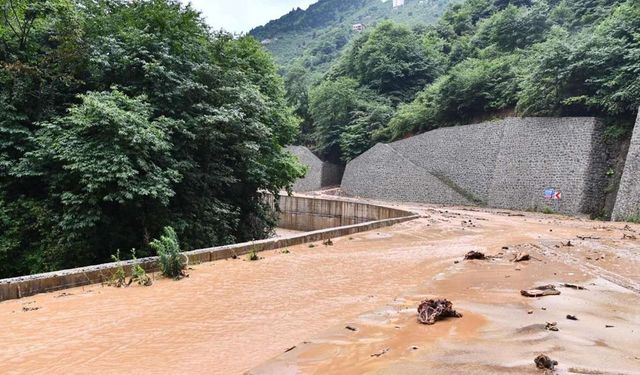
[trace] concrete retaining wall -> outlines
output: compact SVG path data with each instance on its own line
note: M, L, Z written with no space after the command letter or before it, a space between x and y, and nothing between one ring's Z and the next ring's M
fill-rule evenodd
M428 202L442 204L458 204L465 205L472 204L469 200L449 187L434 175L421 168L404 157L388 145L384 144L378 144L371 149L347 165L342 185L343 190L350 195L410 202Z
M597 213L597 202L603 202L606 173L606 155L603 150L603 129L595 118L524 118L522 119L506 119L502 124L504 131L499 154L491 181L487 202L492 207L518 209L540 209L547 206L557 211L568 213ZM546 188L553 188L562 192L562 199L558 201L545 199L543 193Z
M338 237L371 230L418 218L419 216L407 211L361 203L334 200L281 196L279 202L284 211L281 216L284 221L284 225L290 229L302 230L317 225L314 231L292 236L197 250L184 253L189 259L190 264L209 262L244 255L254 251L260 252ZM45 292L50 292L73 287L106 282L110 280L118 265L114 263L8 279L0 280L0 301L19 298ZM158 257L151 257L122 263L128 275L133 264L139 264L149 272L158 270ZM351 223L357 224L328 228L332 224Z
M510 209L538 209L548 206L563 213L588 213L597 212L603 198L606 156L602 150L603 145L602 126L596 118L509 118L502 120L472 125L439 129L387 145L379 145L354 160L347 166L341 187L349 195L386 200L469 205L470 203ZM562 192L562 201L553 201L543 198L545 188L554 188Z
M624 172L620 184L612 219L621 221L633 218L640 218L640 111L635 126L625 164Z
M342 167L328 162L324 162L315 155L307 148L303 146L290 146L286 149L297 157L301 163L307 166L308 170L306 176L295 183L293 187L293 191L298 192L303 192L316 191L326 187L340 185L343 171Z

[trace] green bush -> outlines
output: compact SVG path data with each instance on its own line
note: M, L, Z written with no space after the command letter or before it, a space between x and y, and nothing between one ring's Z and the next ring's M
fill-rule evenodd
M171 227L165 227L163 231L164 233L160 238L152 241L150 245L157 253L160 259L159 259L161 271L164 276L176 279L179 279L186 276L185 272L186 264L186 258L182 253L181 255L178 239L175 230Z
M247 259L250 261L257 261L261 259L256 251L252 251L252 252L248 254Z

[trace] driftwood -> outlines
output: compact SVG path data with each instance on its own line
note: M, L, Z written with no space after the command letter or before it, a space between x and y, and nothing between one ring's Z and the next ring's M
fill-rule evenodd
M451 317L458 318L462 317L462 314L454 310L451 302L445 299L429 299L422 301L418 308L418 319L422 324L433 325L436 321Z
M527 290L521 290L521 295L527 297L540 297L554 295L559 295L562 293L556 289L554 285L543 285L545 286L540 286L533 289Z

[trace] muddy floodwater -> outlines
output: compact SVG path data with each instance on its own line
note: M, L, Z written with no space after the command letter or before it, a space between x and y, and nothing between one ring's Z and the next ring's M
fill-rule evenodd
M640 226L600 222L549 215L407 205L423 218L380 230L334 239L332 247L319 243L263 253L262 260L251 262L243 258L190 266L188 278L177 282L155 276L154 286L120 289L96 285L0 303L0 374L176 374L180 373L245 374L539 374L532 360L541 352L558 361L558 374L640 374ZM440 297L449 299L463 316L427 326L417 323L416 308L422 298ZM520 295L520 290L553 283L562 294L529 299ZM462 261L463 255L473 249L493 256L486 260ZM511 260L524 251L532 257L529 261L516 263ZM546 330L547 323L557 322L558 331ZM561 286L565 282L585 289ZM565 319L568 314L577 316L578 320Z

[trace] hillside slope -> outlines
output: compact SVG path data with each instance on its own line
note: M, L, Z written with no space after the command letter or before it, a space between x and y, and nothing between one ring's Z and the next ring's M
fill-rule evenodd
M296 59L302 57L305 67L313 71L319 71L331 64L346 44L360 33L351 29L354 24L362 24L369 28L384 20L391 20L411 26L433 24L444 12L449 4L460 2L456 0L407 0L404 6L394 9L391 1L371 0L321 0L304 10L298 8L278 19L250 31L250 35L263 42L272 53L285 72Z

